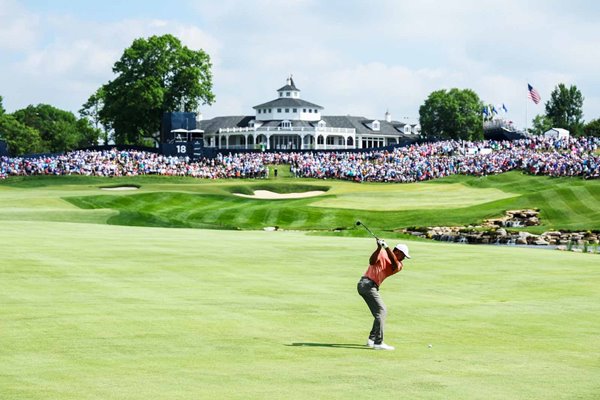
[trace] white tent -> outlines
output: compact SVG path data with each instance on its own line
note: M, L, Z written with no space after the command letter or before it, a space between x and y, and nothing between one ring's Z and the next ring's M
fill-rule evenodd
M544 133L544 137L548 138L563 139L569 139L570 135L569 131L565 129L561 128L552 128L550 129Z

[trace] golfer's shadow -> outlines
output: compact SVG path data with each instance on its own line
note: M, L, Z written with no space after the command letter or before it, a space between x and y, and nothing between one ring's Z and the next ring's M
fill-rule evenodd
M340 348L355 349L362 350L373 350L369 347L361 344L353 344L331 343L323 343L301 342L296 342L291 344L286 344L286 346L301 347L317 347Z

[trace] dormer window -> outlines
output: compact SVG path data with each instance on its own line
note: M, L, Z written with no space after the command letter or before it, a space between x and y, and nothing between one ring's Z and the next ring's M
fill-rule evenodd
M381 130L380 129L380 122L376 120L372 122L372 130L377 131Z
M322 128L326 127L326 122L322 120L318 122L318 127Z
M291 122L289 120L285 120L281 122L281 127L284 128L291 128Z

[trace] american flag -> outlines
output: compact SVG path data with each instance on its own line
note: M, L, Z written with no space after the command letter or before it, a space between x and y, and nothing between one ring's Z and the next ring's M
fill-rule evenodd
M539 92L535 89L529 84L528 85L528 98L532 100L535 104L538 104L540 102L541 98Z

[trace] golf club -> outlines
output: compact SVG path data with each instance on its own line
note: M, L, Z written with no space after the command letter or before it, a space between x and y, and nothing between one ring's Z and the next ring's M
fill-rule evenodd
M360 221L356 221L356 225L359 226L363 226L375 239L379 240L379 238L365 225Z

